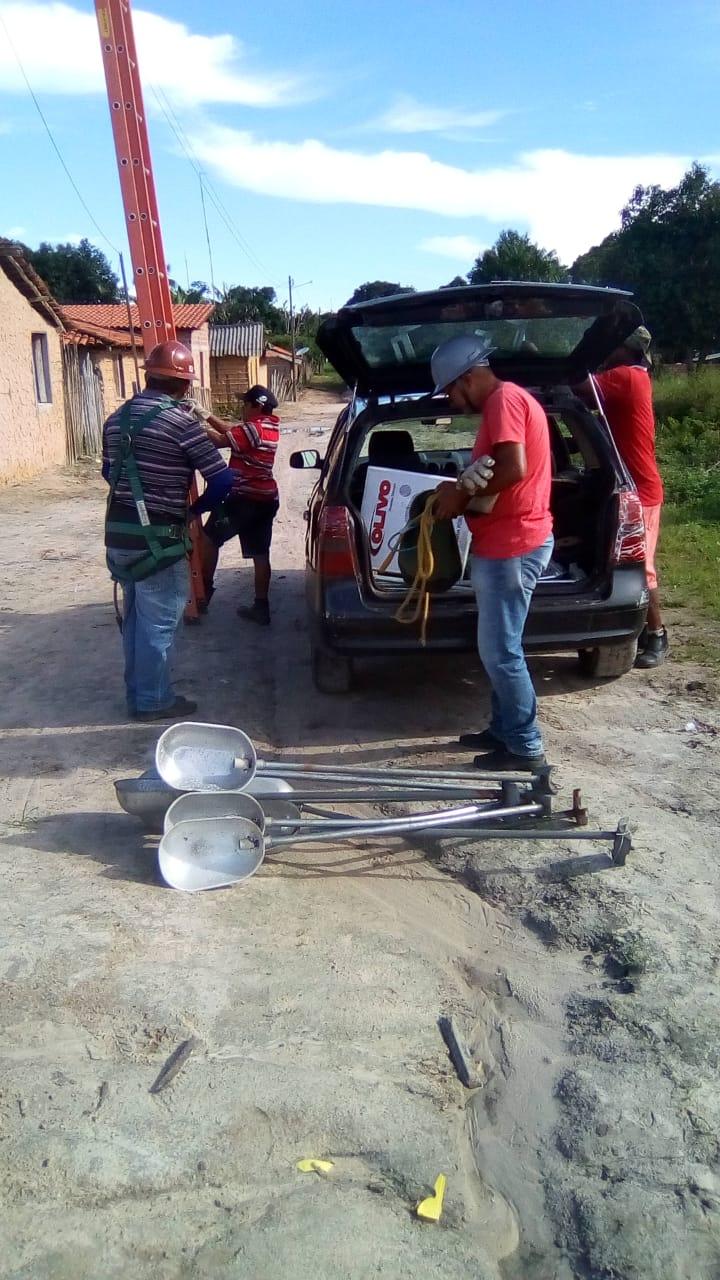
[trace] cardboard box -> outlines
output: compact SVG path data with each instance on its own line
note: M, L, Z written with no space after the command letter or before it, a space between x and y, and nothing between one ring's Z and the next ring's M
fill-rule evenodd
M389 544L394 535L399 533L408 522L411 503L416 495L436 488L444 477L373 466L368 466L360 516L368 535L373 574L382 581L397 582L401 577L396 553L382 575L378 571L390 552ZM470 550L471 534L463 517L459 517L453 522L464 572Z

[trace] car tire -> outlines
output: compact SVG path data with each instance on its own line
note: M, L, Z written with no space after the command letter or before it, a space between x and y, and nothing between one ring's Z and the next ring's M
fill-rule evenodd
M353 679L353 666L352 659L319 646L313 646L311 653L312 679L317 690L322 693L333 695L345 694L351 691Z
M632 670L637 653L637 639L619 641L615 644L578 650L578 655L580 671L583 676L596 679L616 679Z

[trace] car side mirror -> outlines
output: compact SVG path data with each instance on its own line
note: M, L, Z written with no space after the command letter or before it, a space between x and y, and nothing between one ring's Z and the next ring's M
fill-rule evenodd
M294 451L290 456L289 464L292 469L319 469L322 465L322 460L317 450Z

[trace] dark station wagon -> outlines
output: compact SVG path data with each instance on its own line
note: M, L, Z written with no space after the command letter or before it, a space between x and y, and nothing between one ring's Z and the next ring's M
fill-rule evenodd
M398 295L344 308L320 327L319 346L352 391L352 399L337 418L324 459L311 449L292 455L291 466L320 469L307 509L306 562L314 681L323 692L345 692L351 687L353 658L406 653L421 648L419 628L400 624L394 617L407 589L402 579L380 574L370 535L376 526L360 516L370 467L422 476L422 486L432 490L444 478L458 476L468 464L480 418L452 416L446 398L432 396L430 357L437 344L458 333L483 335L495 349L490 363L497 376L527 386L546 410L552 450L555 549L551 565L535 591L523 642L528 652L578 651L581 672L595 678L612 678L631 670L648 603L642 511L634 485L619 455L599 402L591 410L571 389L595 371L643 319L627 293L583 286L501 282L419 294ZM447 652L475 648L475 600L467 572L448 592L433 595L426 649Z

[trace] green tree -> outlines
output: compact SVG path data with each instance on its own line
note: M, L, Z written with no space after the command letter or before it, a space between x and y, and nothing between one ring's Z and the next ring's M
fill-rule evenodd
M77 245L68 243L53 245L43 241L37 250L23 249L27 257L37 272L45 282L56 300L62 303L111 303L116 301L118 296L118 281L107 258L102 251L91 244L86 238Z
M356 288L354 292L345 305L351 305L355 303L360 303L400 293L414 293L415 289L410 286L404 286L398 283L377 280L372 282L368 282Z
M459 287L468 285L468 280L464 277L457 275L451 281L444 285L440 286L442 289Z
M213 324L235 324L257 322L262 323L268 332L280 332L287 327L285 313L277 304L275 289L270 286L262 287L249 287L239 285L224 289L213 315Z
M472 284L490 283L495 280L563 282L568 279L568 269L562 265L554 251L544 249L530 241L528 235L509 229L501 232L495 244L480 255L468 275L468 281Z
M173 304L197 304L214 301L211 288L205 281L192 281L187 288L181 285L169 277L169 285Z
M698 353L701 357L720 347L720 182L711 180L706 169L695 163L675 188L637 187L620 215L621 227L574 262L572 269L573 278L586 283L628 288L633 292L659 349L669 359L684 360Z

